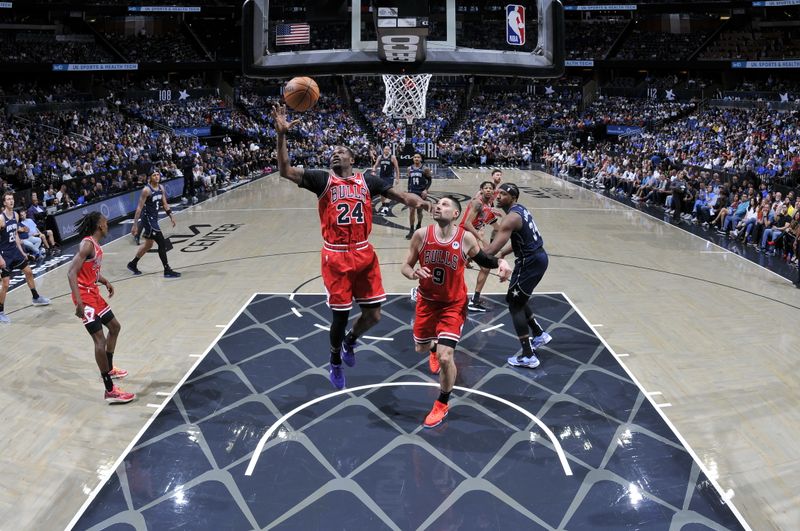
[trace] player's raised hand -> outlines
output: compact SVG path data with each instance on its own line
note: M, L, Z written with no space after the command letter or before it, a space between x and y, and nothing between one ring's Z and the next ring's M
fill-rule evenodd
M286 118L286 105L276 105L271 112L274 120L275 131L280 134L284 134L288 132L290 128L300 122L299 118L290 122Z

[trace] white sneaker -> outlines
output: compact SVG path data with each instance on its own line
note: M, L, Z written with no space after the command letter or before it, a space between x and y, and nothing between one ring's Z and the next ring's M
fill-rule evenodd
M32 305L37 306L43 306L51 304L49 299L45 297L40 295L39 297L35 298L32 299Z
M547 344L552 340L552 336L547 333L543 331L541 335L530 339L530 344L532 349L535 350Z
M11 321L9 317L4 314L4 312L0 312L0 324L10 324Z
M534 354L529 357L519 356L512 356L507 360L510 365L517 367L531 368L532 369L537 367L540 365L540 361L538 359Z

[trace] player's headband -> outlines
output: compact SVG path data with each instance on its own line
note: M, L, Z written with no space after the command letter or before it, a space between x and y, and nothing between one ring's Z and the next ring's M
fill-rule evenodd
M504 191L516 199L519 197L519 191L518 187L514 184L510 183L504 183L499 186L499 189Z

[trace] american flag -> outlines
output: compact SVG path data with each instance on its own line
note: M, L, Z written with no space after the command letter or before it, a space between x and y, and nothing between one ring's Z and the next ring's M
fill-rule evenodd
M300 44L309 44L310 40L310 26L306 23L295 23L291 24L278 24L276 27L276 45L280 46Z

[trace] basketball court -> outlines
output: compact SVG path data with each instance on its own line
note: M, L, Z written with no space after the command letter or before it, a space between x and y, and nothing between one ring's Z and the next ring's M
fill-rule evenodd
M64 267L41 277L41 291L55 300L50 308L25 307L27 292L17 289L8 298L14 324L2 331L10 353L33 353L8 360L1 375L5 392L25 397L3 423L4 492L39 492L39 496L5 497L2 518L11 528L63 527L72 522L76 529L135 528L346 528L355 521L392 529L491 528L632 528L787 529L797 518L796 425L790 405L797 397L791 378L798 306L787 280L686 232L586 190L538 172L506 170L505 180L521 184L521 202L532 208L552 261L534 302L554 340L543 351L540 369L510 369L503 361L515 349L510 320L499 296L490 296L493 310L469 320L457 356L459 376L451 416L439 427L424 431L420 424L435 394L435 380L425 371L425 360L413 353L410 326L413 308L406 294L413 284L398 272L405 250L406 213L396 204L386 221L376 221L372 239L381 258L385 288L392 293L382 320L360 347L357 366L347 372L350 387L406 382L427 384L368 388L311 403L280 424L259 453L256 445L282 415L334 392L325 375L328 314L319 277L319 231L314 196L273 175L180 212L176 234L198 233L171 252L173 266L185 275L178 282L162 279L155 256L142 259L143 277L132 278L124 268L135 248L128 237L107 244L104 271L118 290L111 304L123 327L115 359L132 374L122 384L140 397L129 405L109 406L102 400L88 338L72 314ZM461 180L435 180L432 194L471 194L488 175L487 170L460 170ZM771 315L774 333L768 349L754 315ZM191 245L222 226L227 232L211 246ZM503 286L492 276L485 291L503 294ZM572 474L567 476L557 453L560 445ZM528 414L534 416L554 435L557 445ZM467 270L468 287L477 273ZM255 457L253 475L244 474Z

